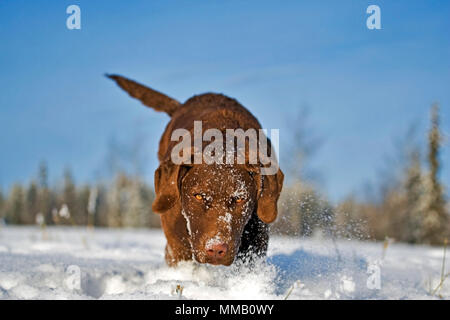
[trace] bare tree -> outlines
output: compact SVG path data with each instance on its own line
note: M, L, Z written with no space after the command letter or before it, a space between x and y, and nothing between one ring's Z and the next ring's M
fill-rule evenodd
M302 107L296 114L287 120L288 124L290 140L286 141L286 147L283 149L288 150L288 152L283 159L286 165L285 167L287 182L303 181L307 181L310 183L316 182L321 180L321 174L312 166L312 161L323 143L324 139L316 133L313 127L310 123L310 110L306 107Z
M313 157L322 143L323 139L317 136L309 123L309 109L303 107L296 115L290 119L288 124L291 140L286 142L288 146L284 148L290 152L283 157L285 163L284 170L286 179L286 183L280 196L279 205L279 217L273 226L272 230L277 233L301 236L311 236L316 231L325 231L329 234L333 221L333 209L328 202L317 190L317 182L321 179L320 175L311 164Z

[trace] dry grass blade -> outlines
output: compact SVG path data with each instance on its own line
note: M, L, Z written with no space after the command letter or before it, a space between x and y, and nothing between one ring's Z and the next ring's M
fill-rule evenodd
M441 290L443 285L445 281L450 275L450 273L445 274L445 269L446 253L448 242L447 238L446 240L445 238L444 245L444 252L442 264L440 281L436 288L435 288L432 293L433 297L437 292Z
M184 287L179 284L176 287L175 291L179 299L181 299L182 294Z
M389 246L391 238L390 240L390 238L386 236L384 241L383 243L382 260L384 260L386 255L387 250Z
M298 280L296 281L295 281L289 289L284 299L282 300L287 300L288 298L291 294L296 284L297 285L299 286L301 282Z

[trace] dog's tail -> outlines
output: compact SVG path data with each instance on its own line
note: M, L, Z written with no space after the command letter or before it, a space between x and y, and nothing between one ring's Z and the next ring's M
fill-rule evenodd
M174 113L181 104L177 101L157 91L140 84L134 81L118 75L112 75L106 74L105 76L115 81L117 85L127 92L130 96L139 100L146 106L150 107L157 111L162 112L166 112L170 117Z

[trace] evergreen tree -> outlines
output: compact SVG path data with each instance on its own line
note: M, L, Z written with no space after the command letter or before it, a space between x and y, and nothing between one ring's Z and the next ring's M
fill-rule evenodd
M409 166L406 170L406 176L404 186L405 193L404 202L404 210L402 222L403 229L399 238L401 240L411 243L418 243L422 242L423 232L422 228L424 212L424 192L423 177L420 158L420 152L417 150L413 150L410 155L410 162Z
M109 208L108 217L108 227L123 227L123 218L126 206L129 199L129 195L126 189L128 183L128 179L125 174L119 173L116 177L112 187L111 188L108 195Z
M94 225L97 226L107 227L108 225L110 212L110 208L109 195L107 188L103 185L99 185L97 186L98 192L97 198L98 196L97 204L96 213L94 217Z
M87 212L87 225L90 227L94 226L97 214L99 201L99 193L98 188L97 186L93 186L91 187L87 187L88 189L88 196L86 208Z
M15 184L12 188L9 196L8 203L6 218L7 223L14 224L22 224L24 219L26 207L25 209L25 196L23 188L20 184Z
M38 177L38 181L40 189L41 188L48 188L48 169L47 165L45 161L42 161L39 166Z
M5 198L1 189L0 190L0 220L2 219L5 217L4 206L5 208ZM0 225L1 225L1 221L0 221Z
M88 223L88 215L89 215L88 211L89 201L91 189L88 185L85 185L77 192L76 197L76 202L75 207L76 209L74 217L74 220L77 225L87 225Z
M64 173L64 183L63 190L62 201L61 205L66 205L70 213L70 217L68 217L66 223L70 221L72 223L78 222L80 219L77 206L77 197L75 183L74 183L70 169L66 169Z
M26 202L25 215L23 219L23 223L30 224L35 224L36 222L36 218L35 220L36 215L39 211L38 198L38 187L37 185L33 180L28 187L26 193Z
M431 126L428 137L428 156L429 172L426 182L427 196L426 198L425 213L423 221L423 239L425 243L439 245L443 244L444 240L448 236L449 226L448 228L449 218L445 206L446 205L444 197L444 188L439 179L439 173L441 169L441 164L439 159L439 155L442 141L442 136L440 131L439 108L437 104L432 106L431 113Z
M52 196L48 186L48 168L46 162L43 161L39 166L38 175L38 212L42 213L44 217L45 223L47 224L52 221L53 221L52 216Z

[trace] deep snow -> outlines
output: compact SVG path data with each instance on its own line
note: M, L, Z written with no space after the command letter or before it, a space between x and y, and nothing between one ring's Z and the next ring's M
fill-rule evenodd
M165 238L160 230L121 230L60 227L47 228L45 233L38 227L9 227L0 227L0 299L214 299L283 299L289 294L288 299L426 299L439 298L429 293L438 285L442 266L443 248L397 244L389 244L383 260L383 243L341 240L334 244L331 240L291 238L271 236L267 260L250 271L245 266L217 267L186 263L176 268L167 268L163 257ZM450 297L449 279L439 292L444 299ZM183 289L181 294L176 288L179 284ZM378 274L380 281L377 289Z

